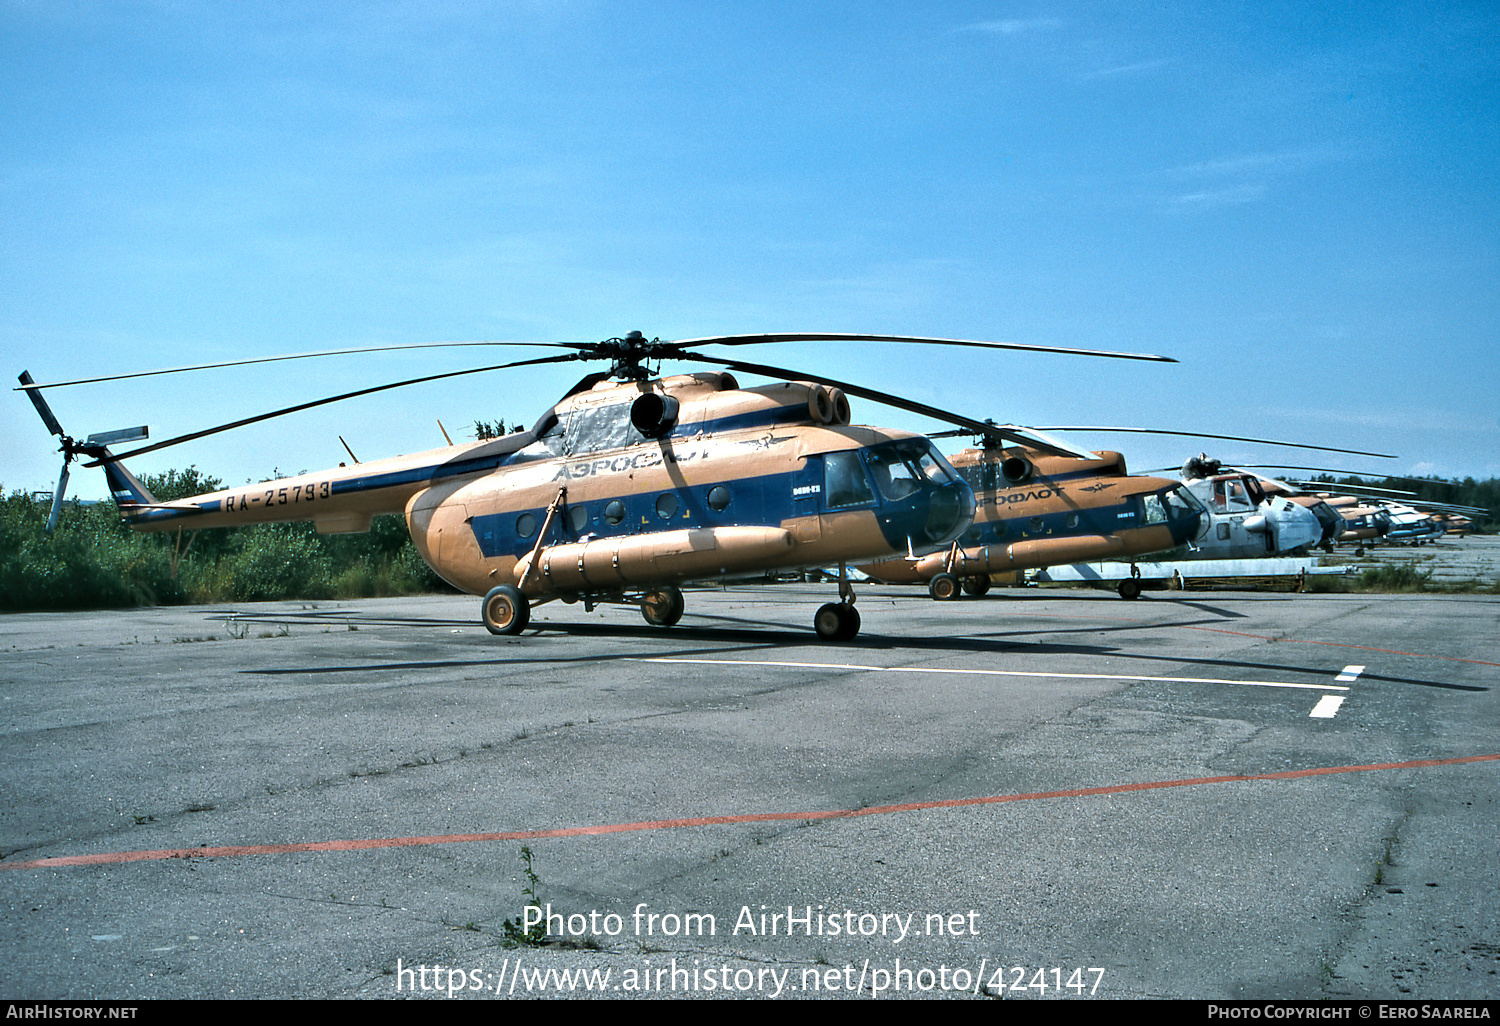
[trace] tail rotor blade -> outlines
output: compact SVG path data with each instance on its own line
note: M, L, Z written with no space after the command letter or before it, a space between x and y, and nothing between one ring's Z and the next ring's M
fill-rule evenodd
M23 371L19 377L20 382L51 434L64 438L64 432L45 400L37 389L33 387L34 382L28 371Z
M54 493L53 500L46 527L46 533L51 534L55 528L65 497L67 484L69 479L69 472L67 463L65 461L61 471L57 487Z

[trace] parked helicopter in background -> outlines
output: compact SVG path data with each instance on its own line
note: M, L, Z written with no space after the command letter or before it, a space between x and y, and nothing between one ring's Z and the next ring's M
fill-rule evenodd
M1336 507L1344 520L1344 528L1338 540L1339 544L1352 544L1356 546L1355 551L1356 556L1363 556L1366 545L1373 544L1389 532L1391 525L1391 518L1385 510L1378 506L1361 505Z
M1359 542L1387 539L1417 544L1451 533L1463 534L1472 529L1474 515L1486 515L1488 511L1479 507L1417 499L1417 493L1410 490L1379 487L1363 483L1341 486L1348 489L1348 494L1331 495L1328 481L1294 482L1299 487L1313 491L1340 510L1347 522L1354 521L1353 530L1347 530L1342 541ZM1370 526L1378 528L1371 534Z
M861 626L845 568L848 564L943 550L968 530L975 513L974 491L926 438L909 432L850 425L849 394L998 437L1020 439L1053 453L1072 450L893 395L807 373L704 355L688 347L810 341L894 342L1171 361L1164 357L1016 344L904 336L795 333L726 336L666 341L636 333L595 343L492 343L566 349L564 354L416 378L317 400L180 436L114 456L97 436L78 443L63 432L40 390L84 382L21 383L50 431L60 438L65 467L82 455L103 468L125 521L137 531L178 531L223 526L310 519L322 533L366 531L376 513L404 513L417 551L439 575L462 590L483 596L480 619L493 634L514 635L528 627L532 607L553 600L637 604L649 623L668 627L684 614L683 581L838 564L841 601L820 607L813 625L823 639L849 640ZM528 432L234 488L161 503L121 463L125 459L263 420L383 390L466 374L580 360L610 360L610 371L587 375ZM648 366L666 359L708 363L779 380L774 384L745 389L727 371L656 377ZM202 370L206 365L147 373Z
M1226 467L1202 453L1186 462L1182 469L1183 482L1207 506L1211 515L1189 553L1173 553L1172 559L1231 559L1264 557L1299 551L1336 538L1343 519L1329 509L1326 519L1288 495L1278 494L1262 478L1243 470Z
M964 449L949 459L977 495L974 523L948 550L859 566L863 573L886 584L926 583L933 598L947 601L965 594L977 597L988 592L991 574L1088 561L1128 558L1184 545L1198 535L1205 508L1181 483L1161 478L1128 475L1124 458L1118 452L1079 450L1034 430L1007 426L1004 430L1071 451L1068 456L1056 456L1028 447L1003 448L1000 434L984 434L984 447ZM966 432L939 432L933 438Z

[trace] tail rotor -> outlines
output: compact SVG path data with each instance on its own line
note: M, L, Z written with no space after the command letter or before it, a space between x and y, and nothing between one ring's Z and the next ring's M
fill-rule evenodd
M45 531L49 534L54 530L64 502L70 474L69 466L78 455L85 455L96 459L108 454L105 446L148 438L148 428L144 426L91 435L80 443L66 434L29 373L24 370L19 376L19 381L50 433L57 437L64 458Z

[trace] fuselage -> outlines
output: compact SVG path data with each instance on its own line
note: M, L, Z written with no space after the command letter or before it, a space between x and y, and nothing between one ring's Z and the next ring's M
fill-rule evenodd
M792 382L741 390L726 374L701 374L622 384L599 382L556 403L532 430L501 438L292 477L157 505L117 465L110 475L128 522L140 530L174 530L291 520L312 520L320 531L366 530L373 514L404 512L417 550L439 575L465 591L481 595L498 584L519 585L529 596L605 594L685 580L818 566L945 547L970 526L975 508L972 491L924 436L848 424L848 400L824 387Z

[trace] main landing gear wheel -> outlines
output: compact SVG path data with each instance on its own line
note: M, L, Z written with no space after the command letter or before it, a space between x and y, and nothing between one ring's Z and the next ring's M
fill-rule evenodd
M1121 581L1117 589L1119 594L1123 599L1130 600L1136 599L1140 596L1142 589L1139 580L1132 578L1128 578Z
M518 635L529 625L529 601L519 589L510 585L501 585L490 590L483 599L481 609L481 618L488 631L495 635Z
M965 594L974 597L981 597L989 591L991 584L988 575L973 575L964 578L962 582L962 589Z
M670 586L649 592L641 602L641 612L646 621L653 626L669 627L679 623L685 608L685 601L680 589Z
M814 626L817 633L823 640L840 641L850 641L858 634L861 622L859 614L853 605L842 603L828 603L819 608L814 619Z
M958 598L961 592L960 580L954 575L947 573L940 573L932 579L929 585L929 593L933 599L941 601L952 600Z

